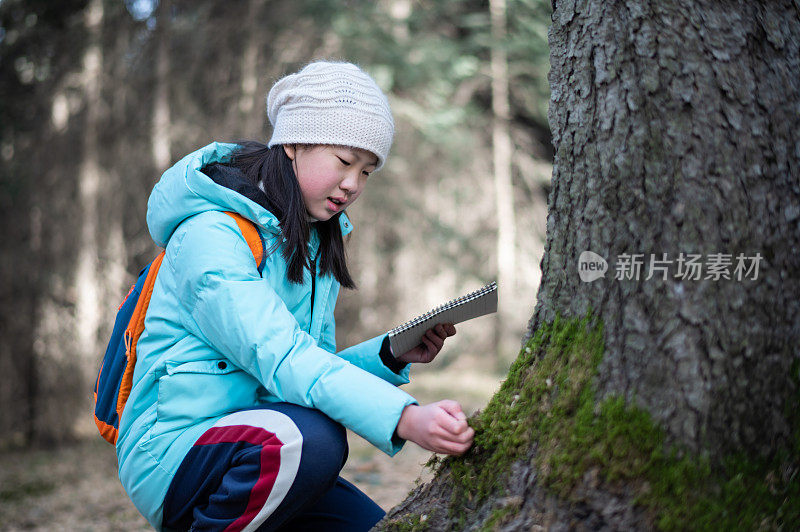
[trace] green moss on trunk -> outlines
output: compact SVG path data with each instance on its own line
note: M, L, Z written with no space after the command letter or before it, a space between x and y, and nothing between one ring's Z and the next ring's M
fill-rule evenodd
M406 514L406 515L393 519L387 522L385 528L386 532L423 532L429 529L425 521L427 520L427 516L422 516L415 514Z
M594 483L614 492L628 485L637 495L634 503L643 506L659 529L774 529L800 522L800 480L797 445L768 459L754 459L745 455L715 457L714 461L665 445L665 433L647 412L627 404L622 397L614 396L597 402L592 382L603 355L602 323L590 315L581 320L560 319L539 329L512 366L505 382L487 407L469 421L476 430L475 445L467 455L442 460L439 469L449 468L454 485L452 505L453 518L463 506L474 507L493 495L513 462L527 458L531 446L536 444L535 463L545 486L564 501L576 501L579 484Z

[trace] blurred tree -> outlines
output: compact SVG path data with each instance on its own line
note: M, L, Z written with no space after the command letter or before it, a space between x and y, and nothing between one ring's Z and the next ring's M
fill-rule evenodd
M82 69L79 75L84 98L85 122L80 139L82 150L77 179L78 198L76 209L78 228L77 262L75 270L75 313L78 324L77 333L77 347L78 355L92 361L100 346L97 337L102 321L101 287L105 278L101 270L99 202L106 196L103 189L108 185L108 176L104 174L100 159L102 124L105 104L100 96L103 89L103 52L101 32L104 20L104 8L102 0L90 0L84 15L88 41L82 60Z
M158 168L168 168L171 162L170 105L169 96L171 60L169 47L170 43L169 34L172 23L170 15L171 0L160 0L158 9L156 26L153 37L155 50L155 83L153 89L153 116L151 122L152 133L151 134L153 167Z
M47 362L40 357L42 346L37 334L42 300L57 298L65 305L71 305L48 283L47 272L62 269L63 263L54 251L63 244L65 237L53 239L51 228L47 226L48 211L41 201L55 188L48 175L47 167L51 160L46 154L58 151L59 132L63 131L70 109L68 97L53 99L58 86L66 81L83 52L86 39L85 26L81 17L86 1L61 2L4 0L0 5L0 182L0 214L2 218L0 276L0 417L0 449L10 444L18 445L35 439L50 440L54 433L62 430L57 416L48 417L49 406L43 396L49 392L49 381L56 372L68 390L63 399L73 393L74 362L60 357ZM68 190L73 182L68 175L57 186ZM66 227L71 220L61 219L61 224ZM63 165L68 169L70 164L66 159Z
M508 303L513 301L517 292L516 285L516 225L512 176L512 145L510 129L509 76L506 48L507 36L507 12L505 0L490 0L489 5L491 24L492 47L490 53L490 63L492 102L492 146L495 200L497 217L497 277L499 294L498 309L495 319L495 337L494 342L499 352L512 352L517 349L516 343L511 338L513 313L514 307Z
M383 521L383 529L423 530L638 529L787 529L800 521L800 253L800 10L790 1L767 4L725 3L559 1L551 29L551 123L556 150L543 277L526 345L497 395L472 422L477 429L474 449L463 457L442 461L432 482L418 488ZM605 277L582 280L578 257L589 249L610 262ZM601 272L605 262L593 259Z

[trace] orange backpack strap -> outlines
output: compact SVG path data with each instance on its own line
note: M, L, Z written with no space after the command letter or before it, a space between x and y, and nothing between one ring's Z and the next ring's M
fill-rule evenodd
M102 436L111 443L116 443L118 432L118 424L132 389L133 377L137 356L137 346L138 340L144 330L146 316L158 272L165 256L164 250L140 274L136 282L118 310L114 328L95 385L95 421ZM259 271L263 269L265 261L264 242L256 226L250 221L235 213L227 212L236 222L252 253Z
M264 243L260 233L255 225L249 220L234 212L225 211L225 213L232 217L236 222L240 230L252 252L259 272L263 269L265 257L264 250Z
M144 323L147 310L152 294L157 274L166 252L162 251L151 264L140 295L124 335L126 350L128 361L120 383L120 387L117 402L117 413L120 419L123 410L132 389L133 374L136 361L136 347L139 337L144 329Z
M133 387L133 371L136 364L136 345L144 329L144 320L156 280L156 276L166 253L161 251L151 265L143 286L141 295L125 332L125 345L128 358L128 363L122 376L117 403L117 414L121 419L123 410ZM264 266L264 242L261 238L261 234L251 221L236 213L225 211L227 215L234 219L252 252L259 272Z
M146 278L138 301L132 315L124 336L128 361L122 377L117 403L117 413L120 419L123 410L132 389L133 376L136 360L136 347L140 336L144 329L145 316L149 305L158 271L165 255L164 250L153 260ZM264 245L259 231L253 223L236 213L225 212L235 220L252 252L259 271L263 268L264 258Z

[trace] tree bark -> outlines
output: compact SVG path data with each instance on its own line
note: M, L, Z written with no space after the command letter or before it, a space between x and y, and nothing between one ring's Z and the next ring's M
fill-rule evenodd
M556 3L551 30L550 119L556 156L549 202L543 276L527 340L535 340L521 356L508 379L517 383L503 388L486 411L512 410L545 361L536 332L551 329L558 316L570 319L591 315L601 326L605 346L592 380L594 424L616 397L624 402L626 412L643 412L676 455L664 460L687 464L701 485L720 478L714 497L724 498L732 478L751 470L734 464L772 464L756 470L752 493L770 492L762 508L780 508L759 515L761 529L791 525L786 511L797 518L800 422L797 415L800 321L800 8L793 2L757 3L709 2L571 1ZM549 445L536 434L498 478L490 497L470 492L463 479L492 474L484 468L502 447L475 449L463 459L444 461L432 483L419 488L382 523L383 528L528 530L539 526L557 529L601 529L702 528L688 510L671 522L664 507L636 503L655 492L650 482L628 477L613 482L607 473L616 460L603 457L596 469L582 470L568 489L547 482L550 473L539 455ZM582 281L578 259L588 250L608 261L604 278ZM743 508L752 501L728 499L726 518L751 518ZM476 442L498 441L480 434L492 420L478 417ZM700 487L689 486L682 496L687 505L697 497ZM545 410L547 417L560 414L546 405L532 405L528 413ZM629 266L641 259L639 277ZM466 520L454 504L468 506ZM550 345L559 343L556 334L548 332ZM686 266L692 256L701 270ZM563 392L552 391L538 397L551 398ZM559 350L562 361L577 362ZM631 437L634 446L646 436Z
M590 307L605 320L606 353L597 380L599 396L619 392L653 414L679 443L713 452L745 448L765 455L791 436L784 413L794 386L788 378L791 363L800 356L797 339L800 332L800 230L800 129L800 69L798 8L789 2L765 6L710 2L698 5L629 2L576 4L564 2L555 13L551 36L551 124L557 153L549 209L544 275L530 329L561 314L568 316L584 315ZM578 257L589 249L609 260L609 276L589 284L578 277ZM615 280L624 253L644 255L641 280ZM678 276L679 255L701 254L704 267L699 280ZM763 258L757 275L739 280L734 272L738 255ZM719 253L730 257L729 279L717 278L708 267ZM671 260L665 280L660 273L646 281L652 256L656 261Z

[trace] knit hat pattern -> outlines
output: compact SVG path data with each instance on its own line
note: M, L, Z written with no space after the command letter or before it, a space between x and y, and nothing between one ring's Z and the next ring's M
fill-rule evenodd
M377 170L383 166L389 153L394 135L394 123L387 98L373 79L354 64L343 62L315 61L309 64L296 73L285 76L274 84L267 97L267 115L273 127L273 133L268 143L269 147L280 144L317 144L340 145L364 149L378 156Z

